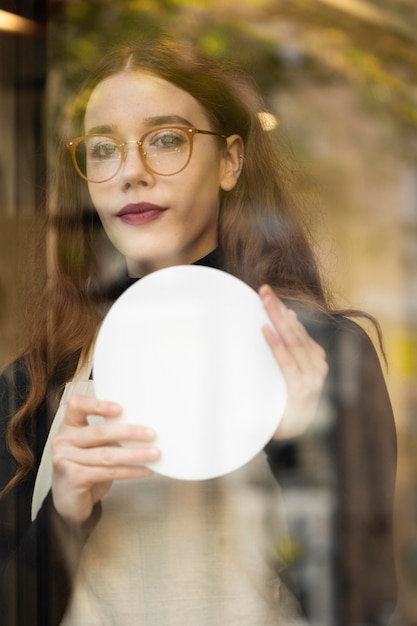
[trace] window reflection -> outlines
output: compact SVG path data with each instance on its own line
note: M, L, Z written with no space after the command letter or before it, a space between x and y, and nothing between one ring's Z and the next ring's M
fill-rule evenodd
M280 124L271 131L290 167L295 191L304 207L339 301L373 313L382 324L389 367L386 377L395 413L399 449L396 551L400 591L398 623L413 624L417 618L414 590L417 575L415 509L415 417L417 402L415 387L417 343L416 316L416 208L415 139L416 127L414 81L417 72L413 36L416 17L412 2L367 4L366 12L342 12L335 1L319 3L309 9L294 0L279 9L266 1L261 7L247 3L225 7L215 1L206 11L195 3L102 3L95 4L76 2L50 2L48 82L48 140L53 155L56 134L65 134L63 103L89 63L99 58L107 42L123 39L139 29L175 30L195 39L202 48L217 57L235 56L252 70ZM360 543L345 543L343 555L333 528L342 533L340 520L367 512L359 492L344 501L337 483L345 478L348 492L352 466L358 464L357 450L343 445L334 430L335 410L348 427L352 402L362 385L345 377L337 401L331 385L316 428L308 438L275 445L272 456L286 511L288 533L276 546L279 557L290 563L288 585L295 591L311 623L345 624L346 598L334 574L343 559L354 572L376 535L376 527L369 526L367 536L359 520ZM17 35L0 33L1 79L0 122L5 149L0 155L1 282L0 289L1 360L4 365L12 356L21 330L19 278L27 273L26 240L43 208L45 181L45 40L36 38L17 39ZM118 276L120 259L110 251L102 254L102 273ZM338 366L343 370L355 358L350 341L336 350ZM373 601L363 596L369 582L366 571L356 597L357 602ZM381 475L375 483L382 490L389 478ZM350 432L343 441L354 444L356 432ZM248 494L248 514L252 514L252 501ZM371 440L380 433L368 433Z

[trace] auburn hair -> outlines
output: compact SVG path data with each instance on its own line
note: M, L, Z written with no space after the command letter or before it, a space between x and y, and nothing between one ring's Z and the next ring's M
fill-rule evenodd
M285 167L261 124L259 114L265 106L249 78L234 68L225 67L201 55L195 48L168 40L145 40L113 51L103 59L82 86L71 111L71 136L64 137L59 146L44 236L48 242L49 270L35 301L31 299L31 318L35 320L23 355L30 382L28 396L9 424L8 445L18 464L17 473L3 490L4 494L31 472L34 465L34 456L27 437L28 427L36 410L44 400L51 386L63 385L69 370L74 369L80 354L92 344L97 327L104 314L104 301L99 288L99 257L96 241L100 225L89 200L85 183L76 173L65 145L67 139L84 133L83 120L89 97L96 86L107 77L125 71L142 71L157 75L189 93L203 106L213 130L227 136L236 133L242 137L245 147L243 170L234 190L221 193L221 207L218 228L218 241L224 256L225 270L257 289L262 283L269 283L283 297L307 302L327 313L331 313L316 258L301 219L286 187Z

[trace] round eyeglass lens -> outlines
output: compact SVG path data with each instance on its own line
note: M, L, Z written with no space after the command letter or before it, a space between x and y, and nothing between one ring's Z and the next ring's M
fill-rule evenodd
M149 168L156 173L163 175L169 175L177 173L185 167L188 161L190 152L190 137L185 130L177 128L162 128L148 133L142 138L141 147L144 158Z
M117 172L120 167L122 158L121 145L114 138L103 136L91 136L84 139L78 143L75 152L75 156L78 167L82 174L89 180L93 182L99 182L107 180L113 177Z

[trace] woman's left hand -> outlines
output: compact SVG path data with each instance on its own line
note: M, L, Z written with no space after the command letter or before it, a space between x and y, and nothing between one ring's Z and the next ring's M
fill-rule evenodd
M286 408L279 426L273 438L278 439L289 438L303 434L315 417L320 397L328 371L328 366L324 349L311 338L293 310L287 308L268 285L263 285L258 291L274 329L267 325L263 326L263 333L272 351L286 381L288 395Z

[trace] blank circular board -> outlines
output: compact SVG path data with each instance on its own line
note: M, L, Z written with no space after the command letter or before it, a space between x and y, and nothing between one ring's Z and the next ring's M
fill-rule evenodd
M279 425L286 404L286 387L282 374L262 333L262 325L270 323L258 294L240 280L222 271L204 266L189 265L171 267L151 273L128 288L112 306L105 318L99 332L94 353L94 384L97 397L119 402L123 408L121 421L151 426L156 432L156 445L162 450L160 459L147 465L157 472L176 479L195 480L214 478L233 471L250 461L268 442Z

